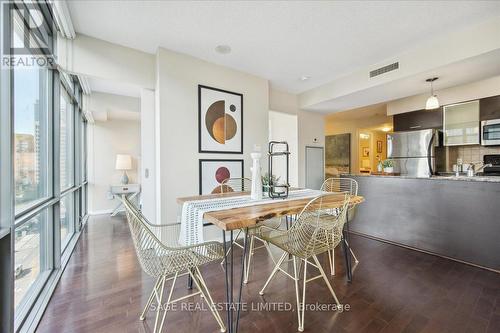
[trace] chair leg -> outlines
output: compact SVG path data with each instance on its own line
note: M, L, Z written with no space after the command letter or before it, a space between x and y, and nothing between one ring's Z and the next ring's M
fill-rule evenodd
M264 245L265 246L268 253L268 254L273 262L275 265L276 263L276 261L272 252L270 246L269 242L265 241L263 241Z
M245 266L244 264L245 272L245 277L243 282L246 284L248 283L249 274L251 265L251 261L254 254L254 243L255 237L251 235L249 251L248 260L245 260Z
M287 256L289 254L286 252L285 251L278 261L263 287L260 291L259 293L260 295L264 295L264 293L265 289L274 277L279 269L281 265Z
M340 303L324 271L317 257L318 256L313 256L313 258L321 274L335 301L338 307L340 307Z
M237 234L233 241L233 244L241 247L241 245L237 243L237 240L242 231L242 229L240 229ZM230 253L232 247L230 246L225 255L223 260L221 261L220 265L223 266L225 261L227 257Z
M156 281L153 289L145 306L140 316L140 320L143 321L145 318L146 313L148 310L154 298L157 291L158 286L162 278L161 276L159 277L158 277Z
M330 268L330 272L333 277L335 274L335 256L334 249L330 250L327 251L328 255Z
M307 267L308 261L306 260L308 259L304 260L304 266L303 285L302 293L301 312L301 320L299 320L299 324L298 329L299 333L304 331L304 326L305 306L305 297L306 293L307 275Z
M347 241L346 242L350 250L350 252L354 259L356 264L360 263L359 262L359 261L355 255L352 249Z
M293 259L294 275L294 279L296 295L297 312L297 316L299 328L300 331L301 315L300 298L299 293L300 295L299 288L299 274L297 268L297 259L294 255Z
M159 328L158 333L162 332L163 327L165 319L167 313L168 307L170 304L171 299L178 275L178 272L177 272L174 277L167 300L166 305L166 309L165 307L161 323Z
M206 284L200 271L198 267L196 267L195 271L189 274L191 274L196 285L199 290L204 297L203 298L209 307L213 316L219 325L221 332L225 332L226 328L222 319L216 308L215 302L214 302Z
M159 297L157 293L156 292L156 297L158 302L158 306L156 316L154 328L153 332L160 332L157 330L160 314L161 310L163 306L162 301L163 297L163 294L165 283L166 276L162 276L161 281L160 292Z

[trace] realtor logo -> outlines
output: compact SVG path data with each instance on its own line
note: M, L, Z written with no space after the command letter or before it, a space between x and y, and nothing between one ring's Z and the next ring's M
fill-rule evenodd
M51 37L48 33L53 25L53 21L51 15L45 15L36 3L24 2L3 2L2 7L2 18L6 17L5 13L10 13L10 21L3 19L4 29L2 64L4 66L10 67L17 66L47 66L52 67L55 63L50 47Z

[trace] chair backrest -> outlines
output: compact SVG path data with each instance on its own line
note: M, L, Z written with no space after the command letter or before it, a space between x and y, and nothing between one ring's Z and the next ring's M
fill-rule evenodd
M236 192L241 192L250 191L251 189L252 184L251 179L247 178L230 178L226 179L221 183L220 190L221 193Z
M342 177L333 177L325 180L320 190L327 192L342 193L346 193L356 196L358 192L358 182L352 178Z
M288 243L293 247L293 253L299 253L301 257L307 258L334 248L338 245L342 238L342 231L345 223L350 197L347 193L330 193L320 195L312 199L303 209L292 226L287 232ZM330 212L334 202L338 213L333 216Z
M123 198L123 203L126 210L127 219L137 256L144 271L151 276L157 277L163 273L164 269L161 262L160 257L171 254L176 249L171 249L165 246L157 237L151 229L151 225L142 214L127 198Z

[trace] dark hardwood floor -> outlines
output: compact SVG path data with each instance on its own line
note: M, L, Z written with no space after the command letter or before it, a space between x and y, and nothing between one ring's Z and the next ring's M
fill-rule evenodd
M346 283L341 250L336 251L337 275L331 279L341 303L350 304L351 310L342 313L311 311L305 313L305 332L500 332L500 275L437 257L352 235L350 243L361 262L354 271L354 282ZM82 235L36 332L152 332L152 312L143 323L138 318L153 285L153 279L143 273L137 261L127 225L123 218L93 217ZM295 311L255 311L250 307L269 302L288 302L294 310L295 302L294 283L281 275L270 285L265 296L261 297L258 293L273 266L264 250L257 250L250 282L244 289L243 297L249 308L241 317L240 332L297 332L297 320ZM218 326L209 311L189 311L180 309L167 314L165 332L218 332ZM219 264L215 263L202 268L202 272L216 302L224 302L224 276ZM322 280L315 280L307 286L307 303L332 304L331 296ZM187 292L184 278L175 290L177 295ZM327 259L323 257L324 268L327 269ZM201 304L197 296L192 300Z

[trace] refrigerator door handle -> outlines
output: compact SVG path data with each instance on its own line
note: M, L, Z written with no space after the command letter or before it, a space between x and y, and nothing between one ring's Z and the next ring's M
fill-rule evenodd
M432 158L431 154L434 143L435 136L435 132L433 132L430 140L429 141L429 142L427 150L427 158L430 175L430 176L434 175L434 173L432 165Z

